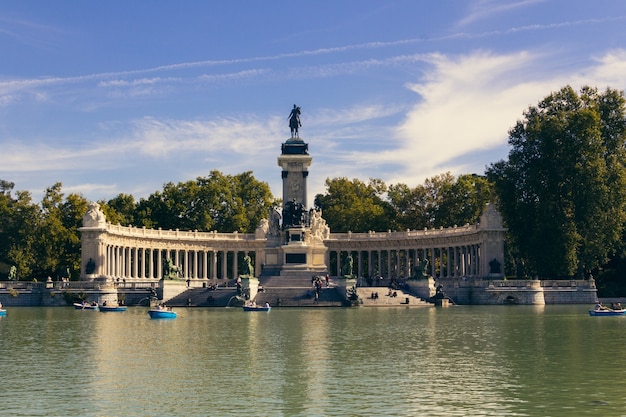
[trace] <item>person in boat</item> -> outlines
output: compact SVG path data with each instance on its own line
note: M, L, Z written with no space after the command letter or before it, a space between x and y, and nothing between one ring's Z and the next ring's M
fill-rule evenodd
M615 305L615 309L618 310L622 310L622 307L620 302L617 302ZM0 307L1 309L1 304Z
M599 302L595 305L594 309L597 310L605 310L608 308L606 307L600 302Z
M269 302L266 302L265 305L266 308L270 308L270 306Z

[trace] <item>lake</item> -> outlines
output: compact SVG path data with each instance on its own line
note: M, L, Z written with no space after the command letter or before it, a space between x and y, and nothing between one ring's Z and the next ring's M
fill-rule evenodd
M626 415L625 376L626 317L589 317L584 305L560 305L552 306L458 306L446 308L274 308L270 313L245 313L239 309L180 309L176 320L150 320L146 308L132 307L124 313L105 313L60 307L35 307L9 308L7 316L0 319L0 376L2 383L0 416L416 416L519 416Z

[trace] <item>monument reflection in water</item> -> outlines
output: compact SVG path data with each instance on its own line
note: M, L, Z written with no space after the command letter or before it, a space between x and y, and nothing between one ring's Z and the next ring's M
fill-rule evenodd
M471 306L444 308L273 309L270 314L246 314L237 309L188 309L175 321L150 321L142 308L131 308L123 314L106 314L63 308L13 308L0 322L2 416L233 416L265 415L269 416L424 415L433 416L466 415L531 416L620 415L626 408L622 385L626 321L621 317L597 318L587 316L588 306Z

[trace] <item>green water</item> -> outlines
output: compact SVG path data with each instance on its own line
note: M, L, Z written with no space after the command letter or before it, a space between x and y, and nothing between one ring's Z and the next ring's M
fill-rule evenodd
M131 308L125 313L104 313L63 308L10 308L7 317L0 318L0 416L452 416L533 416L626 415L626 400L624 396L626 317L588 317L587 306L463 306L446 308L273 309L270 313L245 313L237 309L179 309L179 318L170 321L150 320L144 308Z

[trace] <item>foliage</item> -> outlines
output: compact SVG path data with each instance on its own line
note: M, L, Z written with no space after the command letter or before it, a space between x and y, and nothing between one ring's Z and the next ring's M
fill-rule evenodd
M519 257L518 261L526 266L528 274L545 277L583 275L597 268L604 263L621 247L626 213L626 171L624 166L626 130L623 93L608 88L603 94L592 88L584 87L578 95L571 87L566 87L542 100L537 106L531 106L509 132L509 143L512 147L507 161L500 161L490 166L487 172L488 178L493 182L499 201L499 207L508 228L511 241Z
M424 184L411 189L405 184L389 185L388 198L395 211L398 229L410 229L415 230L425 228L449 227L455 225L473 224L477 222L486 204L491 199L491 186L485 177L474 174L462 175L456 178L448 172L444 174L427 179Z
M477 222L491 196L491 186L486 177L475 175L462 175L456 178L449 172L426 180L424 184L413 188L401 183L393 184L388 187L379 179L373 179L367 184L357 179L350 181L345 178L326 179L327 194L318 194L315 199L315 206L323 210L323 215L333 232L343 232L350 231L357 232L417 229L451 226Z
M253 233L262 218L267 218L270 209L275 202L267 183L256 180L250 171L233 176L213 170L208 177L199 177L194 181L181 182L177 184L169 183L165 184L162 192L155 192L146 199L141 199L134 211L134 218L138 225L154 228L209 231ZM114 209L113 205L106 203L107 210Z
M380 179L370 179L367 184L357 179L351 181L344 177L332 179L326 179L327 194L317 194L314 203L317 209L321 209L324 217L333 232L366 232L370 230L387 230L393 228L393 210L391 205L383 199L387 188Z

